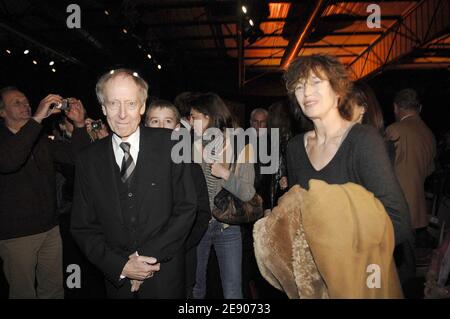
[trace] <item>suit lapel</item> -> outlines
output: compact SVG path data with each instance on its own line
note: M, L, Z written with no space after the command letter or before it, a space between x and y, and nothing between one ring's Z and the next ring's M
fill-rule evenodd
M121 224L123 224L123 219L119 197L119 194L116 182L115 174L116 166L117 166L112 145L112 134L105 139L103 146L103 150L100 152L99 173L100 179L104 184L105 196L110 203L109 207L110 206L114 213L119 219Z

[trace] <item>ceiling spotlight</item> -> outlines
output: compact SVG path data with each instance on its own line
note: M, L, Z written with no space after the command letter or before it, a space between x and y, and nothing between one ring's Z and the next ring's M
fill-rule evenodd
M114 74L115 71L113 70L112 70L109 72L111 75Z
M37 61L35 60L31 61L33 62L33 64L37 65Z
M103 12L106 13L104 14L108 16L109 14L110 13L106 10Z
M53 68L51 69L54 74L56 71L56 70L57 69Z
M151 59L153 57L149 54L147 54L148 59Z
M253 28L254 24L254 23L252 19L249 19L249 23Z
M49 64L51 66L55 65L54 64L54 61L50 61Z
M8 49L6 49L6 52L9 54L11 54L11 51Z
M29 53L29 50L27 49L25 50L24 51L23 53L25 54L25 55Z
M123 28L122 32L123 30L123 33L127 34L127 29Z
M138 77L139 77L138 73L137 72L133 72L133 76Z
M160 64L159 65L158 63L157 67L160 71L162 67Z
M246 6L242 6L242 11L245 15L247 13L247 9Z

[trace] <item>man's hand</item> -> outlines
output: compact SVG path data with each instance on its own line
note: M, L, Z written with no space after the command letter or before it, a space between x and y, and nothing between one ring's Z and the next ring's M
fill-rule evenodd
M139 290L140 286L143 282L144 281L136 280L132 280L130 281L131 283L131 292L137 292Z
M160 269L160 263L157 263L156 259L152 257L140 256L134 254L129 256L129 260L125 265L122 272L122 275L130 279L138 280L142 281L153 276L154 272L159 271Z
M92 130L92 122L94 122L94 120L90 118L86 118L85 121L85 125L88 133L90 133Z
M103 122L101 125L101 129L97 131L97 137L98 139L102 139L108 136L109 134L109 132L107 127Z
M41 124L42 120L46 118L52 114L59 113L62 111L56 107L50 108L51 104L60 105L62 102L62 97L58 95L53 94L49 94L40 102L37 109L32 118L37 122Z
M70 98L68 99L70 106L69 110L65 111L68 118L72 120L74 124L77 128L81 128L85 126L85 115L86 113L82 103L80 100L74 98Z
M88 134L91 136L93 140L101 139L108 136L109 134L109 132L107 127L102 121L101 128L98 130L93 130L92 128L92 124L94 121L94 120L90 118L86 118L85 120L85 124L87 129Z

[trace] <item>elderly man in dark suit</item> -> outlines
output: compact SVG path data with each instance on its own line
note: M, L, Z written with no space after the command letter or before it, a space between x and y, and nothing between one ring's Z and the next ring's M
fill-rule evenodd
M108 298L184 298L184 244L195 217L195 195L189 167L183 164L175 164L171 158L172 143L170 130L140 127L141 117L144 113L148 87L146 82L130 70L120 69L104 74L98 82L96 89L98 98L113 134L106 138L95 143L81 154L77 162L72 222L71 230L80 247L90 260L105 273Z

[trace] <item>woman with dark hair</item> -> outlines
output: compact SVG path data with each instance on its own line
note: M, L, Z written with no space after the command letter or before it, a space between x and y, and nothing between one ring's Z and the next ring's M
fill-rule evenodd
M224 188L243 202L251 200L255 194L254 181L255 174L253 164L244 160L243 155L251 155L251 148L245 147L243 151L238 152L236 170L230 170L230 163L226 159L223 164L223 155L233 150L230 144L229 138L225 133L226 129L236 127L232 114L221 98L213 93L206 93L197 96L191 100L191 125L197 138L202 137L202 147L213 143L211 154L205 154L201 151L202 160L200 164L206 178L211 211L214 207L214 197ZM219 266L224 298L242 299L242 249L241 230L239 225L230 225L220 222L211 216L208 229L199 244L197 250L197 272L193 295L197 299L203 299L206 294L206 279L210 250L213 245L217 256ZM223 139L217 138L217 133L222 133ZM195 148L198 144L194 142L194 152L199 151ZM214 134L216 138L210 141Z
M380 133L384 136L384 123L382 111L376 96L371 88L366 84L362 82L355 82L350 93L349 102L353 109L353 116L352 121L362 124L366 124L377 128Z
M376 128L383 137L385 137L385 132L384 121L382 111L379 103L374 92L369 85L359 81L355 82L349 95L348 102L353 108L353 113L352 122L369 125ZM391 163L394 164L395 158L395 148L394 141L385 140L385 143Z
M288 177L289 185L299 184L303 188L308 189L310 179L323 180L329 184L344 184L350 182L361 185L367 190L373 193L378 200L382 203L392 222L394 230L396 244L402 243L411 238L408 209L403 193L396 178L389 159L384 142L377 129L373 127L352 122L353 108L347 101L351 88L351 84L346 67L335 58L327 55L314 55L298 58L291 63L284 76L289 95L295 99L299 106L297 112L301 112L313 122L314 129L291 139L288 145L287 154Z

